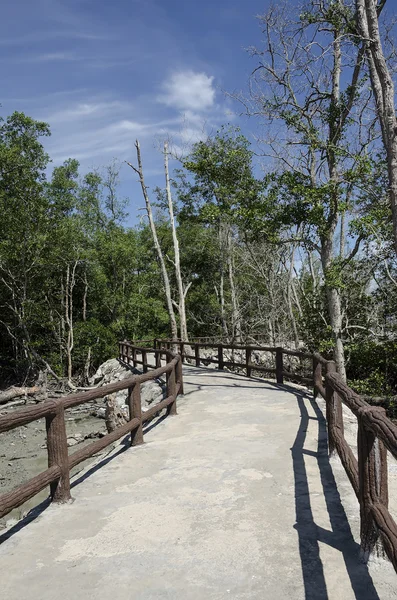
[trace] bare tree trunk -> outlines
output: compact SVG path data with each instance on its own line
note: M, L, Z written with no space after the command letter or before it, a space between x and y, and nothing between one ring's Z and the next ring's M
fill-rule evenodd
M328 218L328 230L321 238L321 257L324 276L329 316L334 340L334 356L338 371L343 380L346 381L345 357L342 336L342 314L340 293L338 288L333 283L328 281L334 256L334 239L338 221L339 195L339 185L338 160L335 149L340 137L341 128L338 120L331 119L329 125L329 139L330 143L327 154L327 158L330 180L333 184L332 201ZM330 110L338 111L340 103L340 83L342 59L340 40L340 32L336 27L334 33L332 83Z
M87 306L88 284L87 273L88 272L84 271L84 280L83 278L84 286L83 300L82 313L82 317L84 323L87 317ZM88 384L89 380L91 361L91 346L89 346L86 360L84 370L84 379L86 384Z
M67 344L68 381L68 384L73 388L72 379L72 369L73 365L72 360L72 353L74 345L73 313L73 292L75 285L75 274L78 262L76 260L71 270L68 263L66 272L65 301L65 321L68 327Z
M166 297L166 303L170 321L171 333L173 339L177 339L178 335L177 325L172 301L171 290L169 279L162 250L158 238L156 228L154 221L149 197L145 183L144 178L141 156L140 145L138 140L136 140L135 145L137 154L138 168L137 168L127 161L127 164L138 174L146 207L147 214L155 248L159 259L164 288Z
M220 257L220 277L219 294L219 298L221 313L221 318L222 328L223 334L225 341L230 342L228 328L225 311L224 283L224 250L223 231L221 225L219 225L218 234Z
M88 287L88 283L87 274L85 270L84 275L84 287L83 300L82 313L82 317L83 321L86 321L87 309L87 303Z
M180 323L180 336L182 340L188 341L188 337L186 313L185 303L186 295L190 286L189 285L184 288L181 272L180 263L179 243L176 231L170 183L168 161L168 143L164 142L164 162L166 186L166 192L172 233L175 261L174 260L175 272L177 282L179 299L178 308ZM188 354L191 354L190 350L186 348Z
M299 348L299 335L295 316L292 304L293 286L294 259L296 247L295 243L292 248L290 259L290 264L288 274L287 297L287 301L289 314L293 329L296 350Z
M228 274L231 293L232 315L232 329L233 341L239 343L241 340L241 323L240 312L238 304L234 274L234 265L233 246L230 226L228 224L226 234Z
M394 83L385 59L380 36L378 17L385 3L379 5L373 0L356 0L357 18L359 30L364 42L364 46L370 74L371 84L375 98L377 113L381 128L383 143L387 156L389 188L389 196L392 213L393 230L395 249L397 254L397 123L394 99Z
M321 256L324 275L326 283L325 285L327 298L328 312L334 340L334 358L337 365L338 372L345 382L346 380L345 355L342 337L342 314L340 293L338 289L327 284L327 276L332 265L333 247L333 235L332 231L328 239L322 241L322 256Z

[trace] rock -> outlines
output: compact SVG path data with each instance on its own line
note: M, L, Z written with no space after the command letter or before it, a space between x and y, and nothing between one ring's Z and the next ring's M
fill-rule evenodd
M104 406L99 406L94 408L93 413L97 417L105 419L108 433L127 422L129 418L128 399L128 390L126 389L114 393L104 398ZM137 374L141 373L136 369L128 369L116 359L110 359L101 365L95 374L90 380L91 385L101 386L117 381L121 381L133 373ZM166 394L166 385L161 379L151 380L141 384L141 401L143 412L148 407L162 400Z
M110 359L101 365L93 376L93 377L89 379L89 384L92 385L99 385L97 384L105 385L112 382L119 381L131 375L131 373L140 373L135 369L128 369L120 363L118 359Z
M106 397L106 426L109 433L110 433L127 422L129 419L129 410L127 406L119 405L115 394L112 394Z
M105 419L106 417L106 409L103 407L99 407L92 411L91 415L96 417L99 418Z
M166 397L166 386L161 380L157 379L156 380L144 382L141 386L141 400L143 408L151 405L154 403L159 402Z
M84 436L82 434L78 433L68 437L67 440L67 444L69 448L78 444L82 441L84 440Z

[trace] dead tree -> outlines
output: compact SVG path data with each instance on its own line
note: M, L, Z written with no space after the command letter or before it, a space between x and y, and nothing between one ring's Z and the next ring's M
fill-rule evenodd
M177 324L172 300L170 283L168 274L163 253L160 245L154 220L151 205L147 187L145 183L142 163L140 145L137 139L135 143L138 167L127 161L128 166L133 169L134 172L138 174L143 196L145 201L146 210L152 235L154 245L158 256L165 293L166 299L167 309L170 321L171 333L173 339L177 339L178 335Z

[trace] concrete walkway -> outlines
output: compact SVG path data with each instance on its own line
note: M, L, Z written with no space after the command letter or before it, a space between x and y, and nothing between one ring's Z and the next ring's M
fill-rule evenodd
M321 410L300 387L282 386L207 369L185 367L185 397L179 400L178 416L164 420L146 434L144 446L121 452L73 488L74 504L48 507L38 518L6 540L0 548L1 598L12 600L28 597L32 600L128 600L219 600L223 599L260 600L292 599L301 600L386 600L396 598L397 577L387 561L372 562L368 568L359 562L357 541L359 524L357 503L337 460L328 461L325 428Z

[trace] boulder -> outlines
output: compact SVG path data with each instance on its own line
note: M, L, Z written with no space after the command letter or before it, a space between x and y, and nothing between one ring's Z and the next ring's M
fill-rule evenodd
M105 418L108 431L109 433L121 425L127 422L129 418L128 399L128 390L124 389L104 397L102 407L100 404L95 409L95 415L101 418ZM118 381L121 381L133 373L137 374L141 373L137 369L127 368L117 359L110 359L100 366L94 376L90 379L90 384L99 387ZM142 411L146 411L150 405L160 402L166 396L166 384L160 379L155 379L141 384L141 395Z

